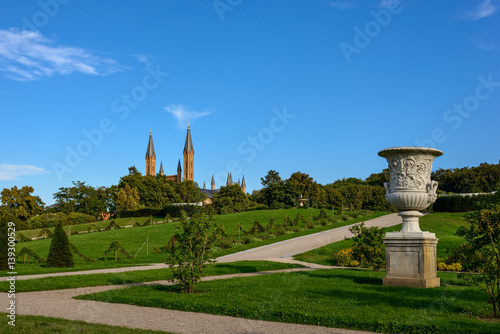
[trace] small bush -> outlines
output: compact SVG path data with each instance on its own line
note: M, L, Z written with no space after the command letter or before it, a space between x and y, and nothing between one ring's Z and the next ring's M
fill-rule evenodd
M460 271L463 269L461 264L459 263L455 263L448 265L447 264L443 262L439 262L437 265L437 269L440 271Z
M47 267L73 267L74 265L73 255L71 249L67 235L64 231L61 222L56 227L51 242L48 256L47 261Z

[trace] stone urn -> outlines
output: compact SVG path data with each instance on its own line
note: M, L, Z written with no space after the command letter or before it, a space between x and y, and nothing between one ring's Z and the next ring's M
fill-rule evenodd
M419 225L419 219L422 215L419 211L425 209L435 202L438 183L430 179L434 158L442 155L444 153L438 149L423 147L396 147L384 149L377 154L387 159L390 178L390 182L384 184L386 191L385 197L388 202L397 209L402 211L399 214L403 219L402 233L413 232L421 232Z
M437 276L436 261L436 248L438 240L433 233L421 231L419 225L420 210L424 210L433 203L437 197L436 192L438 183L430 179L432 164L435 158L442 155L442 151L433 148L417 147L397 147L381 150L378 155L387 159L389 168L390 182L384 184L386 191L386 200L393 206L402 212L398 213L402 218L403 224L400 232L387 232L383 241L385 245L386 259L386 276L383 280L383 286L399 286L429 288L440 286L440 280Z

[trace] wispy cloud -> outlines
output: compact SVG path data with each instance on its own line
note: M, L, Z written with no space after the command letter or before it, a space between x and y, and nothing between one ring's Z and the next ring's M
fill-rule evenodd
M353 9L357 7L357 4L353 1L330 1L330 7L333 8L341 10L349 10Z
M497 10L497 6L494 5L492 0L483 0L479 5L479 6L472 11L468 11L465 16L466 18L474 21L491 15Z
M77 72L89 75L109 75L127 68L110 58L101 56L91 51L75 47L55 45L54 41L46 38L38 32L30 31L22 31L15 29L8 30L0 30L0 71L8 78L20 81L31 81L55 75L65 75Z
M207 116L211 114L211 112L207 110L200 112L187 110L189 109L183 105L171 105L165 108L165 110L176 117L179 128L183 128L187 126L187 122L199 118Z
M0 181L18 180L21 176L32 175L36 175L49 174L50 172L42 168L30 165L18 165L4 164L0 164Z

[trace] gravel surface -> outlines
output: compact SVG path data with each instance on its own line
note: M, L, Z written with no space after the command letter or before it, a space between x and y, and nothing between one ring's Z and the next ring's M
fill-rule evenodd
M278 258L291 258L295 255L321 247L353 236L349 229L353 224L304 236L283 241L233 254L217 258L217 262L232 262L246 260L268 260ZM364 222L367 227L376 226L381 227L387 227L401 224L402 219L395 213L372 219Z
M127 286L145 284L172 284L166 281L152 282L118 286L105 286L49 291L16 293L16 314L23 315L36 315L135 328L166 331L177 333L202 333L206 334L235 333L274 333L278 334L327 333L351 334L368 332L274 322L238 318L197 313L121 304L117 304L73 299L74 296L122 288ZM331 267L307 263L290 259L294 255L305 252L352 236L348 230L349 226L339 228L284 241L277 243L218 258L217 262L231 262L245 260L266 260L290 263L298 263L308 266L308 268L298 268L272 272L288 272L308 270ZM119 272L165 268L164 263L148 266L120 268L24 276L17 276L17 280L44 277ZM395 213L364 222L368 226L387 227L401 223L401 218ZM267 274L271 272L262 272L208 277L202 280L226 279L233 277L243 277ZM0 305L7 306L9 301L7 293L0 293Z
M116 286L91 287L62 290L21 293L16 294L16 315L34 315L84 321L94 323L150 330L158 330L176 333L216 334L225 333L257 333L296 334L309 333L313 334L334 333L342 334L365 333L369 332L330 328L324 327L245 319L226 316L222 316L138 306L72 299L76 296L86 294L106 291L134 285L151 285L155 284L170 285L168 281L154 282ZM227 279L233 277L246 277L267 274L272 272L265 273L251 273L231 275L224 275L216 277L207 277L202 280ZM8 305L7 293L1 293L0 298L1 305ZM298 268L273 272L286 272L306 270L313 270L309 268Z

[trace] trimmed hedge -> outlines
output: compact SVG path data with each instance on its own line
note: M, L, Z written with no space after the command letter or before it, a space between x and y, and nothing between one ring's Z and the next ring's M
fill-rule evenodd
M73 256L68 238L64 231L61 222L56 227L51 242L47 259L47 267L73 267L74 263Z
M201 213L202 207L194 205L168 205L163 208L159 209L149 208L143 208L135 210L126 210L119 212L119 218L138 217L150 216L157 217L165 217L167 214L171 217L176 218L181 216L181 211L185 211L188 216L191 216L197 213Z
M444 196L438 197L433 206L433 210L436 212L469 212L479 210L489 205L496 204L500 203L500 192L493 194L484 194L468 196L456 195Z

